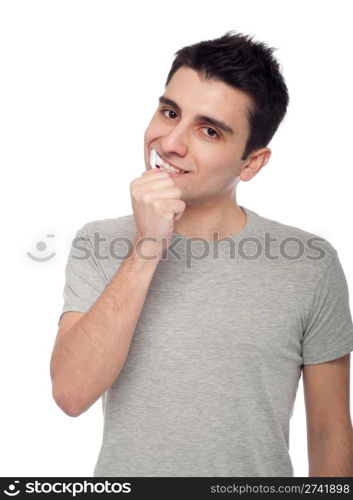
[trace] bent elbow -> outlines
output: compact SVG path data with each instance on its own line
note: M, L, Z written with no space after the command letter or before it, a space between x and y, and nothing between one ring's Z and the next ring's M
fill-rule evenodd
M80 408L67 398L66 398L61 395L58 395L53 389L52 395L55 402L60 409L67 415L71 417L77 417L83 413L83 410Z
M70 416L71 417L77 417L81 415L84 412L76 409L76 408L69 406L60 406L60 407L66 415Z

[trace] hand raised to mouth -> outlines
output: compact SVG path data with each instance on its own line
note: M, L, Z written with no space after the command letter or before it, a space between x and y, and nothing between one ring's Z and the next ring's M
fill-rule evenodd
M143 246L143 253L153 257L161 258L164 252L171 243L173 235L175 221L179 220L187 206L181 198L182 191L171 178L173 174L152 167L151 169L142 173L141 177L134 179L130 185L131 202L136 226L136 236L135 240L136 244L142 239L145 239Z

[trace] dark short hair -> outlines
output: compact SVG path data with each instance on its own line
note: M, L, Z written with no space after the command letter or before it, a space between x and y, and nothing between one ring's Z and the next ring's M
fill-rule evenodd
M272 54L276 48L269 47L265 43L252 41L253 36L241 34L232 30L227 32L220 38L202 41L182 48L175 53L175 58L168 74L165 86L167 86L175 72L182 66L187 66L202 74L205 78L216 79L245 92L252 99L253 107L248 110L249 136L241 159L245 160L251 152L268 145L285 115L289 100L288 90L281 72L279 64Z

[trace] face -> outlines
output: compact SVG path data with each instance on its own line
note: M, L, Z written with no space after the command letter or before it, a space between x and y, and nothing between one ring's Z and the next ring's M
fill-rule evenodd
M170 81L144 134L144 153L146 170L150 169L149 159L151 149L155 149L160 156L177 167L190 172L172 179L182 192L181 199L188 204L195 204L234 197L234 191L239 179L248 180L269 160L269 148L264 148L245 160L241 160L249 133L247 114L252 105L251 99L247 94L224 83L213 79L206 80L194 70L183 66L177 70Z

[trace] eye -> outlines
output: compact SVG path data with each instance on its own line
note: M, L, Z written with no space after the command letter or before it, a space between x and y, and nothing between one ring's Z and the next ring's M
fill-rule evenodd
M176 112L170 109L163 109L160 111L162 115L168 118L173 118L169 116L167 116L163 113L167 112L170 112L175 114L176 115L178 114L174 113Z
M213 135L208 135L209 138L213 139L217 137L218 139L220 136L216 130L212 128L208 127L203 127L203 129L205 129L209 131L212 131L215 135L211 134Z
M169 118L174 119L177 115L177 114L174 110L166 108L160 110L160 113L167 118ZM220 134L214 129L210 127L202 127L202 129L205 129L209 131L213 131L211 135L207 135L208 138L212 139L216 139L220 138ZM165 111L166 112L174 113L175 117L173 117L165 115Z

